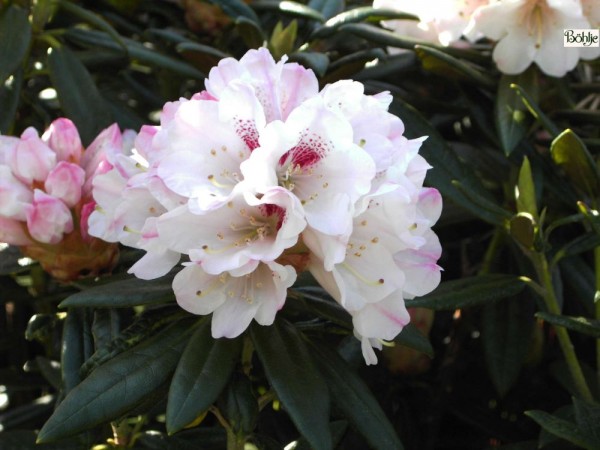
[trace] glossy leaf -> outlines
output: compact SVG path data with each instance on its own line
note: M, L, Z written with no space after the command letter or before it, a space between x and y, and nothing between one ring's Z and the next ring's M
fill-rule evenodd
M431 293L419 298L406 301L406 307L423 307L438 310L451 310L479 305L493 302L516 295L524 289L526 283L517 276L501 274L491 274L464 278L441 283L437 289Z
M215 340L211 335L211 324L209 320L205 320L195 332L190 339L177 366L169 391L166 416L167 428L169 434L177 432L192 422L215 402L229 380L239 356L241 349L241 339L228 339L224 338Z
M9 134L12 130L14 121L19 102L23 81L23 73L22 69L18 69L13 73L11 82L0 82L0 105L4 105L0 110L0 134Z
M573 396L573 400L576 422L579 428L585 435L589 436L598 443L600 443L600 405L582 400Z
M345 0L310 0L308 3L308 7L321 12L321 13L326 20L340 13L344 10L345 4Z
M294 51L298 28L298 24L296 20L293 20L289 25L284 28L282 22L278 22L274 29L271 37L269 41L269 48L274 58L277 60L284 56Z
M535 314L536 317L545 321L553 325L563 327L569 330L578 332L596 338L600 338L600 321L591 319L584 317L576 317L552 314L544 311L540 311Z
M512 238L527 249L532 249L535 241L535 222L531 214L527 213L519 213L511 218L509 224L509 231Z
M215 4L218 6L229 16L235 19L241 16L253 21L259 25L260 21L254 10L247 5L244 1L240 0L209 0L211 4Z
M320 12L304 4L293 1L281 1L257 0L252 2L252 6L255 10L260 11L266 10L271 11L301 19L305 19L319 22L323 22L326 20Z
M316 450L332 449L331 435L329 429L329 395L327 387L316 367L311 354L307 348L300 333L290 324L281 320L276 320L273 326L266 327L254 324L250 328L252 340L259 358L265 370L268 379L281 401L283 406L300 432Z
M519 75L509 75L503 74L499 81L494 111L495 113L496 126L501 144L504 151L505 155L509 156L516 147L526 135L532 121L523 102L514 89L510 88L512 84L517 84L532 92L533 97L537 99L537 71L530 69Z
M263 46L266 40L266 37L260 26L255 22L247 18L243 17L238 17L235 22L237 30L244 42L248 48L257 48Z
M425 354L431 358L434 356L434 350L428 338L411 322L403 328L399 335L394 340L395 343L417 350Z
M594 160L585 145L577 135L572 130L567 129L554 139L551 145L550 150L553 161L564 171L571 182L584 193L591 198L599 197L600 193L600 177L599 170Z
M226 387L218 404L220 409L224 414L234 433L239 436L246 436L252 433L256 427L259 411L258 401L254 394L251 381L245 375L236 375Z
M500 396L504 396L515 383L523 365L528 350L533 329L533 303L527 298L521 296L501 302L486 305L482 313L482 328L481 332L485 359L492 382Z
M289 55L290 61L294 61L299 63L305 67L313 70L318 77L322 77L326 72L329 66L329 59L327 55L323 53L306 51L296 52Z
M8 5L0 15L0 86L2 86L8 77L15 72L22 63L27 53L31 39L31 26L28 18L29 14L27 10L14 5Z
M75 123L85 145L91 142L101 130L111 124L112 118L104 99L100 94L90 74L69 48L62 46L53 49L48 58L48 67L52 82L57 92L61 106L66 115Z
M436 74L446 77L459 80L470 80L484 87L490 88L495 86L495 81L488 75L469 64L444 52L427 45L416 45L415 50L417 55L421 61L424 69Z
M517 94L523 103L529 111L546 129L553 137L557 136L560 131L558 128L542 110L533 96L533 93L529 92L526 88L514 83L510 84L510 86Z
M59 308L78 307L97 307L102 308L129 307L139 305L147 305L172 301L174 297L171 284L173 279L173 275L167 275L160 278L152 280L143 280L135 278L105 284L87 289L72 295L59 304Z
M167 381L175 367L189 336L191 321L176 323L147 341L121 354L95 370L91 375L70 392L43 427L38 436L38 442L50 442L85 430L107 421L116 419L131 409L154 390Z
M312 38L325 38L330 36L338 30L341 26L353 23L367 21L365 20L374 21L389 20L393 19L400 20L412 20L417 21L419 20L417 16L392 9L380 8L374 8L370 6L363 6L342 12L328 19L324 26L319 28L313 33Z
M593 437L583 433L578 429L575 423L556 417L546 412L538 410L533 410L531 411L526 411L525 414L537 423L544 429L553 434L583 448L590 450L597 449L597 441Z
M61 366L63 383L65 392L69 392L80 383L81 379L79 372L80 368L85 360L83 344L83 315L82 311L76 310L69 310L64 322L62 339L61 354Z
M310 348L331 394L333 403L367 441L374 450L385 450L390 449L401 450L403 447L393 427L388 420L385 414L367 387L360 378L337 353L322 345L312 344Z

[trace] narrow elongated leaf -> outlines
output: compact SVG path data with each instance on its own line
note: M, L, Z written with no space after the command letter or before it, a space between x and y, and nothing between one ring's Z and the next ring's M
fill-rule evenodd
M380 450L394 449L401 450L403 446L385 414L367 387L359 377L336 352L330 350L323 345L312 344L310 348L332 396L332 400L337 407L357 430L362 434L373 449Z
M591 436L585 434L579 429L575 423L562 419L540 410L534 410L530 411L526 411L525 414L539 424L542 428L555 435L572 443L589 450L597 449L598 442Z
M81 379L79 372L80 368L85 360L84 356L83 339L83 315L82 311L76 310L70 310L64 322L62 341L61 360L62 377L65 392L67 393L80 383Z
M345 4L345 0L310 0L308 3L308 7L321 12L321 13L326 20L340 13L344 10Z
M425 70L450 78L460 80L469 80L487 88L495 87L495 81L489 76L482 71L477 69L473 66L444 52L432 47L424 45L416 45L415 50L417 55L420 59Z
M519 172L516 197L517 208L518 212L522 212L530 214L536 221L539 221L537 204L536 199L535 185L533 179L531 165L528 158L525 157Z
M161 53L145 46L139 42L127 38L123 38L128 53L130 57L144 63L164 68L178 74L196 79L202 79L206 76L201 72L189 64L183 61ZM122 54L122 49L107 33L94 30L86 30L74 28L70 28L66 33L66 37L75 42L86 47L111 49Z
M574 331L596 338L600 338L600 321L591 319L584 317L576 317L552 314L547 312L540 311L535 314L536 317L545 321L553 325L559 326Z
M348 422L344 420L332 422L331 421L330 426L332 433L332 439L334 448L338 448L337 447L344 436L347 430L348 426ZM294 445L293 450L312 450L312 448L309 444L304 438L299 438Z
M323 53L317 52L301 51L303 52L296 52L289 55L290 61L294 61L299 63L305 67L313 70L318 77L322 77L326 72L328 68L329 64L329 59L327 55Z
M211 324L207 319L196 331L190 339L177 366L169 392L166 416L167 429L170 434L177 432L192 422L215 402L229 380L241 351L242 339L213 339L211 335Z
M241 0L209 0L209 2L218 6L229 16L235 19L241 16L251 20L258 24L261 22L255 12L245 2Z
M418 329L416 325L411 322L403 328L401 332L394 340L395 343L417 350L425 354L431 358L434 356L434 350L428 338Z
M506 217L500 206L495 204L489 193L481 184L480 180L458 158L455 152L448 145L439 133L412 107L396 97L389 110L402 119L406 127L406 136L410 139L427 136L421 147L420 152L423 156L433 167L427 174L427 179L430 185L437 188L445 196L451 199L457 204L481 219L494 224L503 223ZM468 197L452 182L459 180L466 191L495 205L497 209L485 208Z
M320 12L304 4L293 1L285 1L256 0L252 2L252 7L258 11L275 11L279 13L302 19L306 19L321 22L325 22L325 19Z
M50 442L82 431L107 421L115 419L127 412L168 379L176 365L191 330L192 320L176 323L142 344L121 354L97 369L66 397L40 431L37 442Z
M15 5L11 5L6 7L0 16L0 86L4 84L5 80L16 71L21 64L28 50L31 39L31 25L28 18L28 11Z
M316 367L311 354L304 343L302 337L293 326L282 320L276 320L273 326L266 327L253 324L251 328L251 336L257 353L264 367L268 379L294 423L300 432L316 450L332 449L331 435L329 429L329 395L327 387Z
M526 283L517 276L501 274L490 274L449 281L441 283L435 291L422 297L412 300L406 300L406 307L424 307L436 310L451 310L479 305L492 302L513 296L522 291Z
M16 112L18 107L23 79L23 73L22 69L17 69L13 74L13 79L9 82L0 82L0 105L3 105L0 111L0 134L9 134L12 130Z
M66 115L75 122L85 146L91 142L101 130L111 124L112 118L105 101L100 94L91 76L85 67L67 47L53 48L48 58L48 67L52 82L57 92L61 106Z
M532 122L532 118L527 112L526 108L521 99L511 87L512 83L522 86L533 93L535 99L537 96L537 74L536 70L530 69L519 75L502 75L499 81L495 105L495 116L496 126L502 147L506 155L509 156L519 143L525 136Z
M485 358L491 379L500 396L504 396L514 384L521 370L528 350L533 329L533 304L528 298L519 297L485 306L482 315L482 338Z
M593 438L596 442L600 443L600 406L597 404L584 401L573 396L573 400L576 422L579 428L584 434Z
M590 198L594 198L600 195L600 177L599 170L592 156L580 138L571 130L568 129L560 134L552 143L550 149L553 161L564 170L567 176L572 183Z
M154 280L143 280L136 278L129 279L106 284L91 288L72 295L59 304L59 308L78 307L95 307L102 308L129 307L139 305L146 305L166 302L174 298L171 285L173 279L173 275L167 275Z
M253 391L251 382L245 375L237 374L226 387L222 395L218 404L219 408L224 414L233 431L237 435L246 436L252 433L256 427L259 411L258 401Z
M328 19L324 26L317 29L310 38L325 38L330 36L342 26L349 24L368 20L373 21L389 20L393 19L402 20L410 20L419 21L418 17L411 14L401 12L397 10L382 8L375 8L368 6L354 8L340 13Z
M559 134L560 130L541 109L533 96L533 93L528 92L527 89L513 82L509 87L515 91L529 111L546 129L554 138Z

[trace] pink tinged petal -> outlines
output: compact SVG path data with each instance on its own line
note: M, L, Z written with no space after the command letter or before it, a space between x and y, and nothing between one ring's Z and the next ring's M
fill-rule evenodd
M33 200L33 193L29 187L25 185L13 175L9 167L4 165L0 165L0 215L10 219L25 220L27 207Z
M117 234L121 243L134 247L139 248L142 237L142 231L148 218L153 217L158 217L166 211L162 205L156 200L146 188L142 187L126 189L122 194L123 200L115 209L112 226Z
M7 155L13 152L15 147L19 144L20 140L18 138L11 136L6 136L0 135L0 165L7 165Z
M401 269L405 276L406 281L402 288L406 299L425 295L434 290L439 284L441 280L441 273L442 269L437 264L442 252L441 246L437 237L430 229L424 236L426 240L425 244L417 250L409 249L399 252L394 255L394 259L397 267Z
M378 363L378 359L373 349L374 347L372 339L366 338L361 338L361 348L362 352L366 365L375 365Z
M159 129L158 127L154 126L147 125L143 125L135 139L134 143L134 147L138 153L143 157L146 162L150 161L154 161L159 159L155 153L156 151L154 148L153 140Z
M279 97L281 116L281 120L285 121L291 112L306 100L318 94L319 87L317 78L313 72L296 63L284 64L278 86L280 90Z
M107 162L113 167L117 156L122 153L122 135L117 125L113 124L101 132L87 148L82 155L80 162L80 166L85 170L86 178L82 192L84 197L87 197L92 190L93 179L95 174L105 170Z
M72 214L66 205L60 200L47 194L37 188L34 192L34 201L27 213L27 224L30 235L35 239L40 242L52 244L56 244L61 241L64 234L69 233L73 230L73 225Z
M6 243L17 246L28 245L33 243L27 234L25 223L19 220L16 220L0 216L0 242Z
M394 339L410 321L410 316L405 306L404 300L399 290L392 293L388 296L380 301L366 304L361 310L352 313L354 327L358 333L364 337L372 338L389 341Z
M30 184L36 181L44 181L56 163L56 155L39 137L36 130L30 127L23 132L19 143L15 146L9 147L6 156L6 163L11 169L13 174L24 182Z
M45 189L48 194L61 200L69 207L75 206L81 200L81 192L85 179L85 172L81 167L75 164L64 161L60 161L50 173L47 178L44 185Z
M206 315L211 313L220 306L227 300L226 285L221 280L227 281L228 274L221 277L208 274L203 270L199 264L192 263L183 268L175 277L173 281L173 288L177 302L182 308L191 313L199 315Z
M83 149L82 143L77 128L71 120L64 118L59 118L51 123L49 127L42 136L42 139L56 154L58 161L65 161L78 163L81 157Z
M419 194L418 201L418 211L427 221L430 226L436 223L441 214L443 201L441 195L437 189L433 188L423 188Z

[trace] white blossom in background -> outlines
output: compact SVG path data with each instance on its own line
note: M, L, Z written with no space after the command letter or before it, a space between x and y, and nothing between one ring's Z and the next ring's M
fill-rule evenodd
M466 29L473 13L479 6L486 5L494 0L424 0L420 1L404 0L374 0L373 4L375 8L395 9L419 17L420 21L402 20L387 20L382 22L384 26L399 35L406 36L441 45L447 46L458 42Z
M129 271L141 278L155 278L169 272L184 254L185 262L172 283L179 306L197 315L212 314L213 337L236 337L254 320L263 326L272 324L299 272L309 269L323 286L352 316L356 335L361 341L366 362L373 365L378 360L373 349L394 338L410 320L403 300L431 291L440 281L439 242L431 230L441 211L441 199L437 190L422 187L429 166L417 152L424 138L407 140L402 121L387 111L392 99L388 93L366 96L362 83L339 81L319 91L316 75L296 63L275 62L266 49L251 50L238 61L228 57L211 70L203 92L164 106L160 127L143 127L131 152L110 157L104 171L94 179L94 196L98 206L90 218L90 234L147 251Z
M121 134L116 125L104 131L84 150L77 128L69 119L61 118L54 121L42 136L32 127L26 129L19 138L0 135L0 241L19 246L23 254L39 261L44 269L60 280L69 281L77 278L82 271L88 274L95 274L110 270L116 261L117 248L90 237L87 231L87 221L95 205L91 195L91 184L94 174L98 171L106 156L105 150L109 147L121 145Z
M600 6L596 0L501 0L480 8L473 14L469 34L481 34L497 42L493 52L493 58L500 71L509 74L520 74L534 62L545 74L556 77L561 77L574 68L580 59L590 60L600 56L600 48L596 47L579 48L575 47L564 47L563 38L565 29L588 29L599 26Z

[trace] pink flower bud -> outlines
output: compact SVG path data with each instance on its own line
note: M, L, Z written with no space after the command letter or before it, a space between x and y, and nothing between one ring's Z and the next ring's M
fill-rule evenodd
M64 161L61 161L50 173L45 183L45 189L48 194L61 200L69 207L75 206L81 200L81 190L85 180L85 172L82 168L75 164Z
M25 220L25 205L30 204L33 199L33 195L30 189L12 175L9 167L4 165L0 165L0 215L10 219Z
M89 217L95 210L97 205L95 201L91 201L84 204L81 209L80 218L80 233L84 242L91 242L94 238L88 234L89 221Z
M79 162L82 152L82 143L78 131L73 122L65 118L59 118L53 122L42 136L42 139L56 154L58 161Z
M92 185L92 180L99 166L105 161L112 163L116 154L122 153L122 136L118 126L114 124L103 130L86 149L81 158L80 165L85 171L85 175L86 181L83 188L83 197L87 197L91 193Z
M73 229L73 222L71 213L68 207L59 199L45 193L39 189L35 189L33 205L30 206L27 211L27 226L32 237L38 241L43 243L56 244L60 242L64 233L70 233Z
M34 181L45 181L50 171L56 165L56 155L39 137L36 130L31 127L23 132L20 142L15 146L9 148L6 155L6 163L11 169L14 175L30 185Z

